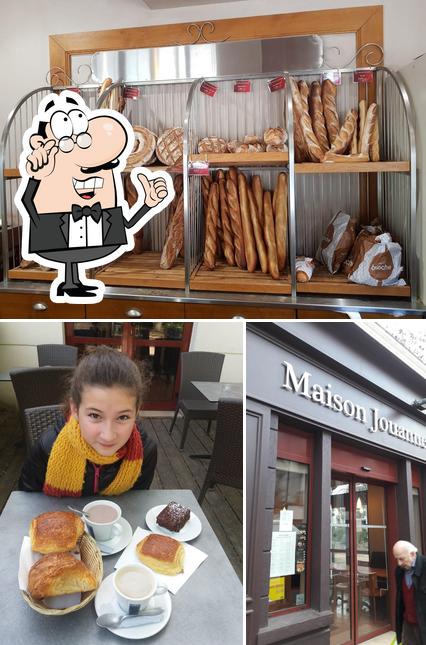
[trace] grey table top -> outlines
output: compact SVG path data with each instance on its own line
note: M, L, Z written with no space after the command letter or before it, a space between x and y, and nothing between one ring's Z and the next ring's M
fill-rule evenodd
M202 645L237 645L243 643L243 595L242 586L191 490L150 490L146 491L130 491L116 499L124 516L130 523L134 531L138 526L146 529L145 518L146 512L152 507L173 500L190 507L200 518L202 525L202 532L191 544L208 554L207 558L175 595L171 594L172 612L169 622L161 632L147 639L146 643L181 645L192 643ZM40 493L12 492L0 518L1 551L0 562L1 581L0 594L0 642L16 645L74 645L81 642L85 645L125 642L118 636L96 626L96 615L93 602L77 612L57 617L41 615L30 608L22 597L18 588L17 575L20 549L23 536L28 534L30 519L43 512L64 509L68 503L79 506L75 498L52 498ZM121 553L104 557L104 577L112 573L116 562ZM84 498L85 503L93 498Z
M221 398L243 398L243 388L242 383L211 382L198 381L190 381L209 401L214 402L218 401Z

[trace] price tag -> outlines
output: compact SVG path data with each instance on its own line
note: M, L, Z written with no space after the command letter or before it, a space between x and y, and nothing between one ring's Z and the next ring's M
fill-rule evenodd
M278 76L268 82L268 86L270 91L272 92L284 89L285 87L285 78L282 76Z
M373 71L367 70L361 70L359 71L355 71L353 75L353 82L356 83L369 83L373 82L374 78L374 76Z
M209 161L198 161L189 161L188 166L188 175L209 175Z
M341 76L341 72L338 70L332 70L322 73L322 80L330 80L336 85L341 85L342 81Z
M234 92L243 92L247 93L251 92L251 84L250 80L238 80L234 85Z
M81 89L78 87L69 87L68 90L70 91L77 92L75 93L81 94Z
M135 87L125 87L124 90L123 95L125 99L131 99L135 100L139 98L140 96L140 92L139 88Z
M217 91L217 86L212 83L205 81L203 81L200 87L200 91L211 97L215 96L215 95Z

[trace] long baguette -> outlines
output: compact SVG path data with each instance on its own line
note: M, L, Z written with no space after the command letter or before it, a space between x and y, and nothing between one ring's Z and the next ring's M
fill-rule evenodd
M295 114L300 124L307 147L310 160L315 162L322 161L323 157L323 152L314 132L312 126L312 122L307 108L308 104L307 97L302 98L296 81L291 76L290 83Z
M378 120L377 112L373 127L372 138L370 145L369 152L370 160L374 162L380 161L379 135Z
M259 221L262 227L263 227L264 218L263 213L263 189L261 179L259 175L253 175L252 180L252 188L257 207Z
M224 175L223 178L219 178L219 182L220 214L222 223L223 237L223 250L225 258L228 264L232 266L235 266L233 235L230 220L226 191Z
M228 168L227 177L226 175L227 180L228 178L232 180L237 187L238 183L238 169L235 167L232 166Z
M247 192L248 196L249 208L253 229L260 266L263 273L268 273L268 260L266 248L263 236L263 231L259 219L257 205L251 187L247 185Z
M235 260L237 265L240 269L244 269L247 265L246 261L244 241L241 219L241 215L237 188L234 182L229 177L226 180L226 186L228 206L229 208L230 222L234 238L234 242Z
M258 261L253 231L248 202L247 187L247 181L245 175L239 172L238 177L238 191L240 204L242 227L243 231L244 243L247 265L247 270L253 273L256 269Z
M361 144L361 151L360 151L362 155L369 155L370 146L372 142L373 138L373 132L374 126L377 116L377 103L372 103L369 107L367 111L364 128L362 135Z
M353 138L357 121L358 115L357 110L350 110L347 114L338 134L333 143L331 147L331 151L338 154L344 154L349 147Z
M208 176L202 176L201 181L201 187L203 203L203 212L206 217L208 202L210 186L212 182L212 179L210 175L206 175Z
M204 260L204 265L211 270L215 268L217 249L217 228L218 214L219 192L218 185L216 182L212 182L209 193L208 205L205 223L205 237Z
M285 267L287 256L287 193L288 187L287 176L286 172L278 174L276 192L277 195L274 214L275 214L275 231L277 255L278 270L282 272Z
M361 144L363 132L365 124L366 114L367 109L366 108L366 101L367 100L363 99L359 102L359 118L358 141L358 153L361 153Z
M339 131L339 119L336 106L336 99L337 89L335 84L330 79L325 79L322 84L321 99L322 97L323 110L329 142L332 145Z
M270 274L273 279L279 279L279 275L277 255L275 235L275 229L272 208L271 195L269 191L264 191L263 198L264 222L264 234L268 257L268 266Z
M160 267L163 269L170 269L175 263L184 243L184 218L183 197L183 193L181 193L174 211L170 216L169 223L167 228L166 237L160 260Z
M313 130L323 151L327 151L330 148L328 138L323 109L321 94L321 84L317 81L313 81L310 86L309 103L309 109L312 121Z

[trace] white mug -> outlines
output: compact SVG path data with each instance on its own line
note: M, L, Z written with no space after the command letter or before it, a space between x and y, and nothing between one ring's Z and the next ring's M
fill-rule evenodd
M122 527L118 523L121 517L121 508L115 503L106 499L99 499L86 504L83 509L84 512L89 513L89 517L85 517L86 524L89 530L97 541L102 542L108 541L122 532ZM102 514L102 507L107 510ZM92 509L92 517L90 512Z
M160 595L167 592L167 587L158 586L156 577L152 570L142 564L135 563L123 566L114 573L113 580L113 585L119 606L126 614L135 615L147 607L151 598L156 595Z

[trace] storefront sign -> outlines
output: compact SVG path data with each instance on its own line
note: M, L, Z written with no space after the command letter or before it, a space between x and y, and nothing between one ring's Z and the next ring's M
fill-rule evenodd
M350 400L337 393L333 392L331 384L321 385L312 381L312 374L306 370L297 375L291 363L284 361L282 365L284 369L284 377L281 387L334 412L349 418L360 424L365 425L370 433L380 433L387 434L424 449L426 448L426 437L419 434L399 424L387 417L382 415L378 407L366 407Z

